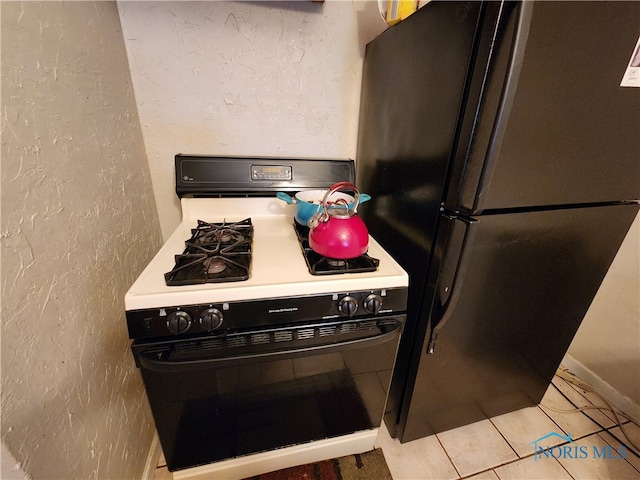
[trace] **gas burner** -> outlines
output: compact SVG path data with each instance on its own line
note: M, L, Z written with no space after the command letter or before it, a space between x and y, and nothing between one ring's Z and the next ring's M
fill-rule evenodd
M344 260L328 258L327 256L326 260L327 264L333 267L342 267L344 266L346 261Z
M334 259L322 256L311 249L308 239L309 228L294 222L294 226L303 255L309 271L313 275L328 275L350 273L372 272L377 270L379 263L378 259L371 257L367 254L351 259Z
M203 264L206 269L207 273L212 274L220 273L226 269L226 261L221 257L211 257L204 260Z
M192 236L184 242L186 247L183 253L175 256L175 266L171 271L165 274L165 282L169 286L239 281L247 280L249 276L253 230L251 218L239 222L229 223L225 222L217 223L211 223L199 220L196 227L191 230Z

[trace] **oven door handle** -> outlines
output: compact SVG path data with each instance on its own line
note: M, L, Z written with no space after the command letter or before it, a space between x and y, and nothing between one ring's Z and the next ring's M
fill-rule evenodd
M391 326L391 330L376 336L346 341L339 343L332 342L320 345L308 346L294 349L242 354L243 355L175 361L150 358L141 352L137 359L140 366L146 369L161 372L183 372L214 367L221 368L232 364L237 365L262 361L269 356L275 360L283 360L315 355L326 354L375 346L397 340L401 333L402 321L395 325Z

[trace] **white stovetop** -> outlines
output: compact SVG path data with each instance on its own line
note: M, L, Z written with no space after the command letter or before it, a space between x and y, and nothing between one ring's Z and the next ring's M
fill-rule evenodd
M378 269L373 272L315 276L309 273L293 225L294 206L274 198L183 198L181 202L183 218L181 223L125 295L125 309L129 310L209 303L218 303L244 300L295 296L325 293L337 293L406 287L408 283L408 275L376 241L370 237L368 255L381 260ZM184 251L184 243L191 235L191 230L199 219L210 222L239 221L250 217L254 228L250 277L247 281L203 284L184 286L167 286L163 275L172 269L175 263L174 255Z

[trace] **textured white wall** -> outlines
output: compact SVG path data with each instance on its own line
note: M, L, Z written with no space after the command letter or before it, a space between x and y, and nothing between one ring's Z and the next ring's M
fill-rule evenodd
M166 238L179 222L179 203L175 195L173 157L177 153L355 158L362 58L366 42L386 27L378 13L377 1L353 2L346 0L330 0L323 3L297 2L118 2L134 87L163 233Z
M6 446L2 441L0 453L0 477L4 480L25 480L29 478L22 469L19 463L13 456Z
M636 411L640 412L640 325L640 215L638 215L608 272L568 351L571 356L598 377L605 381L634 404Z
M116 6L115 2L1 2L2 136L2 216L1 220L2 260L1 283L2 307L1 357L2 440L27 474L36 479L112 479L141 478L154 430L142 384L129 349L123 303L124 293L160 245L161 236Z

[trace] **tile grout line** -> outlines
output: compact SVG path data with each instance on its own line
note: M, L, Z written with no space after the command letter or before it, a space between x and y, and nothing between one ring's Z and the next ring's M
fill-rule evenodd
M498 427L493 421L493 418L489 418L489 420L492 426L497 430L499 434L515 454L518 459L520 459L521 458L514 446L511 445L511 444ZM497 465L500 466L507 463L502 463L504 464Z
M624 446L628 448L631 453L636 457L640 459L640 453L636 452L636 450L631 446L626 444L625 441L626 440L628 441L628 439L621 439L621 438L612 432L611 433L608 429L606 432L608 433L620 443ZM611 428L620 428L616 426ZM624 433L621 428L620 429L622 433ZM623 437L624 437L624 435L620 435Z
M611 447L616 447L600 434L605 432L612 436L616 440L628 448L634 456L640 457L627 446L625 442L616 436L611 430L615 428L621 428L621 426L615 422L615 420L602 412L605 417L614 422L614 425L608 428L602 425L600 422L580 410L579 412L569 412L572 413L580 413L584 415L592 421L601 429L598 431L586 434L575 439L578 440L594 435L596 435ZM565 380L565 382L570 387L587 402L593 406L598 407L572 384ZM563 391L552 381L551 384L567 401L577 409L581 408L565 395ZM543 409L538 406L543 413L566 434L562 428ZM638 469L624 457L625 462L631 466L634 470L638 471ZM568 473L571 478L575 478L567 470L561 462L558 462L563 469ZM622 423L628 423L632 421L627 418L627 422ZM569 442L566 442L559 445L564 445Z
M475 473L473 473L464 477L459 477L458 480L462 480L491 471L500 478L498 474L494 470L499 467L510 465L534 456L535 452L522 457L518 457L517 459L503 463ZM609 429L603 429L597 432L593 432L578 438L581 439L594 435L598 435L603 432L607 432L608 433L617 440L620 441ZM558 463L567 474L573 479L575 479L562 463L558 461ZM613 447L615 446L602 437L599 437L606 443ZM625 459L625 460L634 470L639 471L636 467ZM553 447L566 445L570 442L564 442ZM618 426L614 426L610 428L615 428Z
M558 377L578 395L591 406L598 410L601 414L613 424L609 427L604 426L601 422L597 420L583 411L579 413L583 414L602 429L593 433L598 434L603 432L607 432L628 449L637 457L640 458L640 453L635 452L633 446L626 444L630 441L627 437L622 426L630 423L639 426L634 421L621 412L617 413L609 412L611 405L600 406L593 403L583 392L587 393L590 392L562 378ZM569 398L562 391L559 387L552 382L551 385L568 401L577 409L582 409ZM611 430L615 428L620 428L622 435L617 437ZM618 415L622 417L622 420L619 419ZM638 469L631 464L634 469ZM613 417L609 413L613 413Z
M620 440L612 433L607 430L604 431L613 437L613 438L621 444L629 449L633 455L639 458L640 458L640 456L636 455L625 443ZM614 444L613 446L610 441L609 441L604 437L600 435L598 435L605 443L613 448L616 448ZM624 458L625 462L631 466L631 468L639 472L640 474L640 472L636 466L627 460L626 455ZM614 428L616 427L611 427ZM601 433L603 432L598 432Z
M526 455L522 457L520 455L511 444L491 418L488 418L490 422L509 446L515 454L517 458L514 460L503 463L465 477L465 478L491 471L497 476L500 477L494 470L499 467L516 463L531 457L535 455L535 451L531 454ZM605 427L595 420L585 414L585 416L591 419L601 429L597 431L589 433L575 439L578 440L593 435L597 435L604 431L610 433L613 437L617 439L617 437L609 432ZM562 427L541 408L539 403L536 407L555 425L564 433L567 434ZM551 384L568 402L576 408L580 408L557 387L552 380ZM573 476L567 470L561 462L557 462L562 468L571 478L575 480ZM591 401L574 388L575 391L580 395L588 402L593 405ZM570 442L563 442L557 446L567 445ZM573 387L568 381L567 384ZM629 461L628 463L635 469ZM463 476L458 479L462 480ZM581 412L573 412L576 413L583 413Z
M608 429L602 425L594 419L588 415L580 411L574 412L566 412L566 414L579 414L583 415L592 421L596 425L599 427L599 430L590 433L586 433L581 436L571 439L577 440L581 439L593 434L597 434ZM566 434L570 434L570 432L566 432L539 404L538 407L561 431ZM570 399L552 382L551 385L572 405L577 409L580 408Z
M558 378L580 397L591 406L597 408L603 416L611 422L616 423L616 419L611 417L607 406L597 405L589 398L584 394L589 392L583 389L564 378L558 375L554 375L554 378ZM576 408L584 408L577 405L562 392L562 391L552 380L552 385ZM593 421L602 428L606 429L607 427L597 420L593 418L585 412L582 412Z
M592 405L601 409L601 413L612 421L616 423L616 414L608 409L613 409L613 406L608 403L606 399L596 392L591 385L584 383L584 385L589 387L589 389L585 389L580 386L560 377L562 379L575 391L583 398ZM596 396L599 400L603 401L606 405L597 405L586 395L590 393L594 395L591 396ZM576 378L574 373L567 369L566 371ZM622 415L626 417L627 417L623 414ZM581 381L580 379L577 380Z
M498 427L494 424L491 418L490 419L491 422L514 452L518 458L512 461L506 462L502 464L493 467L483 472L477 472L479 473L483 473L490 470L499 478L500 478L497 472L494 472L495 468L501 467L507 465L513 464L531 457L535 456L536 452L535 451L531 454L526 455L522 458L508 440L502 433ZM538 404L536 407L538 409L558 427L562 431L566 434L562 428L551 418L544 411ZM575 480L573 476L568 472L560 462L558 462L571 478ZM570 442L564 442L556 446L568 444Z
M531 454L521 457L505 436L494 422L492 418L488 418L492 426L497 430L500 435L515 454L517 458L514 460L505 462L482 471L471 474L464 477L459 476L458 480L471 477L480 474L491 471L497 476L498 475L493 469L506 465L512 464L530 457L534 456L535 452ZM577 413L581 413L591 420L599 427L599 431L584 434L584 435L575 439L578 440L588 436L601 433L608 430L602 424L589 416L581 412L574 412ZM555 425L564 433L567 434L562 427L541 408L539 403L536 407ZM576 409L580 408L557 387L553 382L549 383ZM573 390L582 397L589 403L593 405L591 401L575 389ZM571 478L574 478L559 461L558 462ZM445 448L445 452L453 465L453 462L449 456ZM568 444L570 442L563 442L557 446ZM565 382L570 386L573 387L569 382ZM616 439L615 435L611 434ZM456 467L456 472L459 472Z
M451 465L452 465L457 475L457 479L455 480L460 480L461 476L460 472L453 461L451 457L442 443L437 433L434 434L438 443L444 452Z

